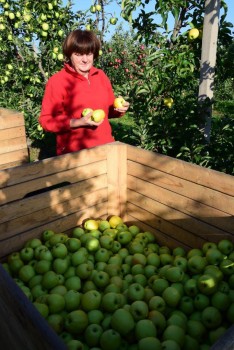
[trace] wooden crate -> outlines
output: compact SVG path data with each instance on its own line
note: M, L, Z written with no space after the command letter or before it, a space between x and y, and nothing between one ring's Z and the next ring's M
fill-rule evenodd
M0 171L0 257L3 261L11 252L19 250L28 239L40 236L45 229L51 229L57 232L68 232L88 218L106 218L111 215L120 215L127 224L137 224L143 229L154 233L159 243L171 247L181 246L187 249L198 248L206 241L218 242L221 238L228 238L234 241L234 180L232 176L204 168L165 156L136 148L128 145L116 142L111 144L47 159L33 163Z
M29 158L28 153L28 149L26 139L25 127L25 123L23 114L16 111L0 108L0 163L0 170L20 165L28 161Z

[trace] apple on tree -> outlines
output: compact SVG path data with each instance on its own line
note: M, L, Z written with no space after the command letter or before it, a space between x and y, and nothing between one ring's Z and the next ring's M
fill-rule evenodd
M112 17L111 19L110 17L110 24L115 25L117 23L118 19L116 17Z
M188 35L189 40L192 41L198 38L200 33L198 29L197 28L193 28L189 30Z

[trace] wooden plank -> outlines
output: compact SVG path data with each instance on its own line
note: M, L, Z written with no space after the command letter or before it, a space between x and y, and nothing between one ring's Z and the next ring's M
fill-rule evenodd
M28 163L28 158L27 160L19 161L19 160L5 164L0 164L0 171L6 169L8 169L14 167L24 165L27 161Z
M157 224L156 228L162 231L161 226L166 221L175 226L181 228L190 234L194 233L193 234L199 237L203 237L207 239L207 240L212 239L215 237L219 237L225 234L226 236L233 240L234 235L229 232L209 224L203 221L191 216L184 213L166 205L146 197L133 191L128 190L128 202L133 204L140 209L140 208L144 208L146 212L155 215L159 218L156 224ZM167 232L167 228L164 229L163 232Z
M24 117L23 114L15 111L7 110L8 111L0 109L0 129L8 129L12 127L20 126L25 125Z
M21 126L17 127L13 127L9 129L4 129L0 130L0 140L2 144L2 141L7 140L13 139L17 136L18 137L26 137L25 133L25 129L24 126Z
M66 154L64 155L49 158L39 161L33 163L27 164L22 167L17 167L13 169L7 169L3 171L0 171L0 188L1 188L29 181L38 178L52 174L56 174L62 170L70 169L100 161L101 160L105 160L107 156L107 146L105 145L99 147Z
M101 189L94 192L87 193L76 198L71 198L55 205L51 203L49 207L42 208L41 210L37 210L37 208L32 208L31 213L26 214L9 221L0 224L0 242L8 237L14 236L19 233L22 233L35 227L45 224L49 225L50 222L66 216L94 205L107 201L107 189Z
M203 204L199 202L165 189L131 176L128 176L128 187L134 191L138 192L143 195L142 200L144 203L144 198L150 198L165 205L168 209L168 213L170 213L170 208L175 208L181 216L188 215L197 219L203 222L226 231L230 233L234 234L234 216L231 215L224 212Z
M25 183L21 183L4 188L0 193L0 204L8 203L14 200L23 198L31 192L45 189L52 186L59 185L65 182L69 183L73 183L84 180L101 175L102 174L106 174L106 161L102 161L93 163L78 167L62 171L64 170L61 167L56 174L50 174L47 176L43 176L37 177L38 174L35 174L35 178L32 180L25 181Z
M34 208L38 211L46 208L51 207L55 208L65 201L68 201L72 199L93 192L95 196L96 191L107 187L107 179L106 175L100 175L100 176L68 185L43 193L26 198L19 201L14 201L1 206L0 217L0 224L4 222L10 221L22 216L28 215L32 212L32 208Z
M34 227L32 227L23 232L15 234L14 236L8 236L3 240L1 241L0 248L0 260L5 261L7 256L13 252L19 251L24 245L28 240L36 237L40 238L43 231L49 229L54 230L56 233L70 231L77 226L81 225L84 220L88 218L94 218L107 217L107 210L108 212L107 202L104 201L80 210L79 210L64 217L59 216L48 222L39 225L35 223Z
M118 215L124 219L124 217L126 210L126 178L127 174L126 163L126 145L118 145L114 144L108 146L107 162L108 196L108 204L109 208L108 211L109 215Z
M16 151L23 149L28 149L27 146L26 139L23 135L22 137L15 137L11 140L3 140L1 141L0 154Z
M175 225L172 223L161 218L154 214L149 212L143 208L137 206L128 202L127 209L129 217L135 218L135 220L140 226L154 234L158 243L161 245L166 245L170 248L174 248L178 246L182 246L188 249L197 247L201 247L206 240L204 238L194 235L180 227Z
M2 154L0 154L0 164L5 168L3 169L7 168L7 165L16 162L23 163L28 161L28 149L22 149L18 150L15 150L15 151ZM0 180L1 182L1 178Z
M136 216L137 217L133 216L135 214L134 209L132 204L130 204L131 212L127 212L127 219L126 223L129 225L137 225L141 228L142 232L148 231L154 234L156 241L159 245L160 246L166 245L168 247L172 249L179 246L184 248L187 251L192 248L188 239L186 242L182 242L178 240L179 234L174 237L170 236L170 234L165 233L158 230L151 226L146 224L145 222L141 222L138 216L139 212L137 208ZM205 241L201 241L201 247L204 242ZM173 231L174 233L174 227L173 229L172 233Z
M196 201L207 205L222 211L231 215L234 215L234 197L225 194L215 190L207 188L198 184L180 178L160 171L156 169L152 169L151 167L134 162L128 160L128 174L140 179L144 179L146 181L150 183L192 199ZM134 184L135 179L131 180Z
M137 148L133 146L128 145L127 154L128 159L151 167L159 170L166 173L177 176L184 179L204 186L221 192L229 195L234 196L234 177L214 170L208 169L203 167L170 157L156 153Z

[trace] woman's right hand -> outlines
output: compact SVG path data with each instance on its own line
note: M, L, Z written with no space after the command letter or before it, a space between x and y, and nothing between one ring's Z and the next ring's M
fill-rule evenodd
M92 114L92 111L85 116L81 118L77 119L74 118L70 120L70 124L71 128L76 128L88 126L100 126L98 125L102 124L103 120L97 123L98 122L94 122L91 118Z

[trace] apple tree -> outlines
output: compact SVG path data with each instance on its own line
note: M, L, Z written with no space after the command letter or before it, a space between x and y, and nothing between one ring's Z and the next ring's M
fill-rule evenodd
M70 0L65 7L61 0L51 0L50 2L43 0L34 2L22 0L17 1L9 0L0 0L0 47L2 52L0 62L0 82L2 89L0 101L2 107L15 109L23 112L25 116L27 135L32 139L40 139L44 137L44 133L38 125L38 116L40 109L45 84L49 76L62 67L63 61L63 55L61 51L62 42L66 34L72 29L85 22L84 14L79 12L73 13Z
M204 1L186 1L182 0L164 1L155 1L155 7L148 0L136 1L122 0L122 16L131 23L135 34L135 40L145 46L147 51L142 77L131 82L131 89L130 96L132 101L133 115L136 122L133 132L129 137L133 137L139 146L203 165L209 166L213 164L209 152L209 146L204 142L201 125L199 106L197 101L200 75L201 40L204 15ZM230 45L232 41L232 37L230 29L230 23L225 22L226 3L222 2L224 13L220 21L220 32L219 43L222 47ZM169 17L174 19L174 24L171 29L168 24ZM169 106L168 101L172 101Z

